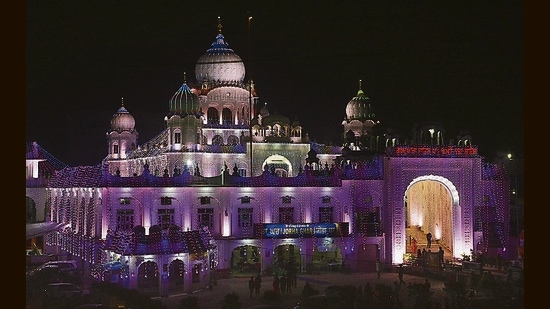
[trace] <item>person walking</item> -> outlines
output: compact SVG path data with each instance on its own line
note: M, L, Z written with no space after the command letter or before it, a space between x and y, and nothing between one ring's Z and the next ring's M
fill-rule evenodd
M425 248L423 248L422 251L422 265L423 267L427 266L428 259L427 252Z
M258 297L260 296L260 292L262 280L260 274L258 274L255 279L254 286L255 292L255 296Z
M292 281L290 276L287 277L286 292L287 294L291 294L293 283L293 281Z
M274 275L273 286L273 292L278 295L280 294L280 288L279 284L280 282L279 278L277 274Z
M253 298L253 294L255 289L255 281L254 277L251 277L249 281L248 282L248 283L250 298Z
M281 294L283 295L286 294L287 290L287 284L288 286L287 278L286 274L283 274L280 278L279 282Z
M403 279L404 273L404 269L403 264L400 264L399 266L398 273L399 281L399 285L404 284L405 284L404 280Z
M427 248L431 248L432 238L432 236L431 232L428 232L426 236L427 242Z
M377 274L377 278L380 279L381 273L381 264L379 259L377 259L375 265L376 270Z

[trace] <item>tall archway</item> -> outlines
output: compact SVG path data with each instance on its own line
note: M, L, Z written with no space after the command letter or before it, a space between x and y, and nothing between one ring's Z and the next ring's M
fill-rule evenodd
M414 179L408 186L403 199L405 216L406 238L407 243L406 252L416 257L418 251L424 249L427 251L437 252L438 248L442 247L445 253L445 259L449 259L453 258L454 244L453 232L454 228L453 219L453 212L458 204L458 194L455 187L446 178L430 175ZM432 234L432 244L428 247L427 233Z

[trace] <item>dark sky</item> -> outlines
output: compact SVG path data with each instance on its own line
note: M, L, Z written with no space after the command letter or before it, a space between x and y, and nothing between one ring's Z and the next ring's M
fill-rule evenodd
M261 103L267 102L270 112L298 118L311 139L318 142L341 144L346 104L357 94L359 78L366 95L370 98L379 121L399 130L402 136L407 137L415 123L430 120L442 122L446 130L446 140L456 137L460 129L468 129L481 154L491 161L498 150L523 153L524 48L523 1L512 1L457 3L430 1L406 1L391 5L384 1L305 1L36 1L26 0L26 140L37 142L60 160L72 166L97 164L108 154L105 135L110 125L110 118L120 106L123 96L125 106L135 119L141 145L164 129L163 117L168 113L168 101L182 83L186 71L189 85L195 82L194 69L196 61L209 48L217 33L217 16L221 17L226 42L247 63L247 76L254 78ZM253 16L249 32L247 16Z

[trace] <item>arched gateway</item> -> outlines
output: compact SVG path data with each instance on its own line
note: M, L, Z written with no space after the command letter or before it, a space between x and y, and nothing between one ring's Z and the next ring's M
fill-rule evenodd
M417 256L417 250L427 249L436 252L440 246L444 251L445 260L451 258L453 250L453 211L459 204L458 194L454 185L443 177L431 175L427 175L414 179L408 186L404 199L405 223L408 246L406 252L411 254L411 256ZM428 232L432 237L432 245L429 246L427 238Z
M433 236L432 252L436 252L440 244L445 250L447 258L459 258L464 254L469 254L472 247L472 202L476 195L475 184L471 181L477 177L463 177L463 170L471 170L473 174L477 171L471 168L471 163L464 160L433 158L429 161L424 160L418 165L404 164L400 158L392 158L385 163L394 175L395 181L389 187L393 191L388 193L388 216L392 230L391 235L386 234L386 243L391 245L385 247L386 256L391 256L391 263L402 263L406 253L411 251L411 241L414 236L421 245L426 243L425 235L430 232Z

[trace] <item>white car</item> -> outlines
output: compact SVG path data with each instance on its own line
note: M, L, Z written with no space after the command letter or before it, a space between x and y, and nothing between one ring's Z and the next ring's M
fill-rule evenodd
M49 261L43 264L42 264L41 268L42 267L50 265L56 265L61 269L78 269L78 265L76 260L59 260L55 261Z

